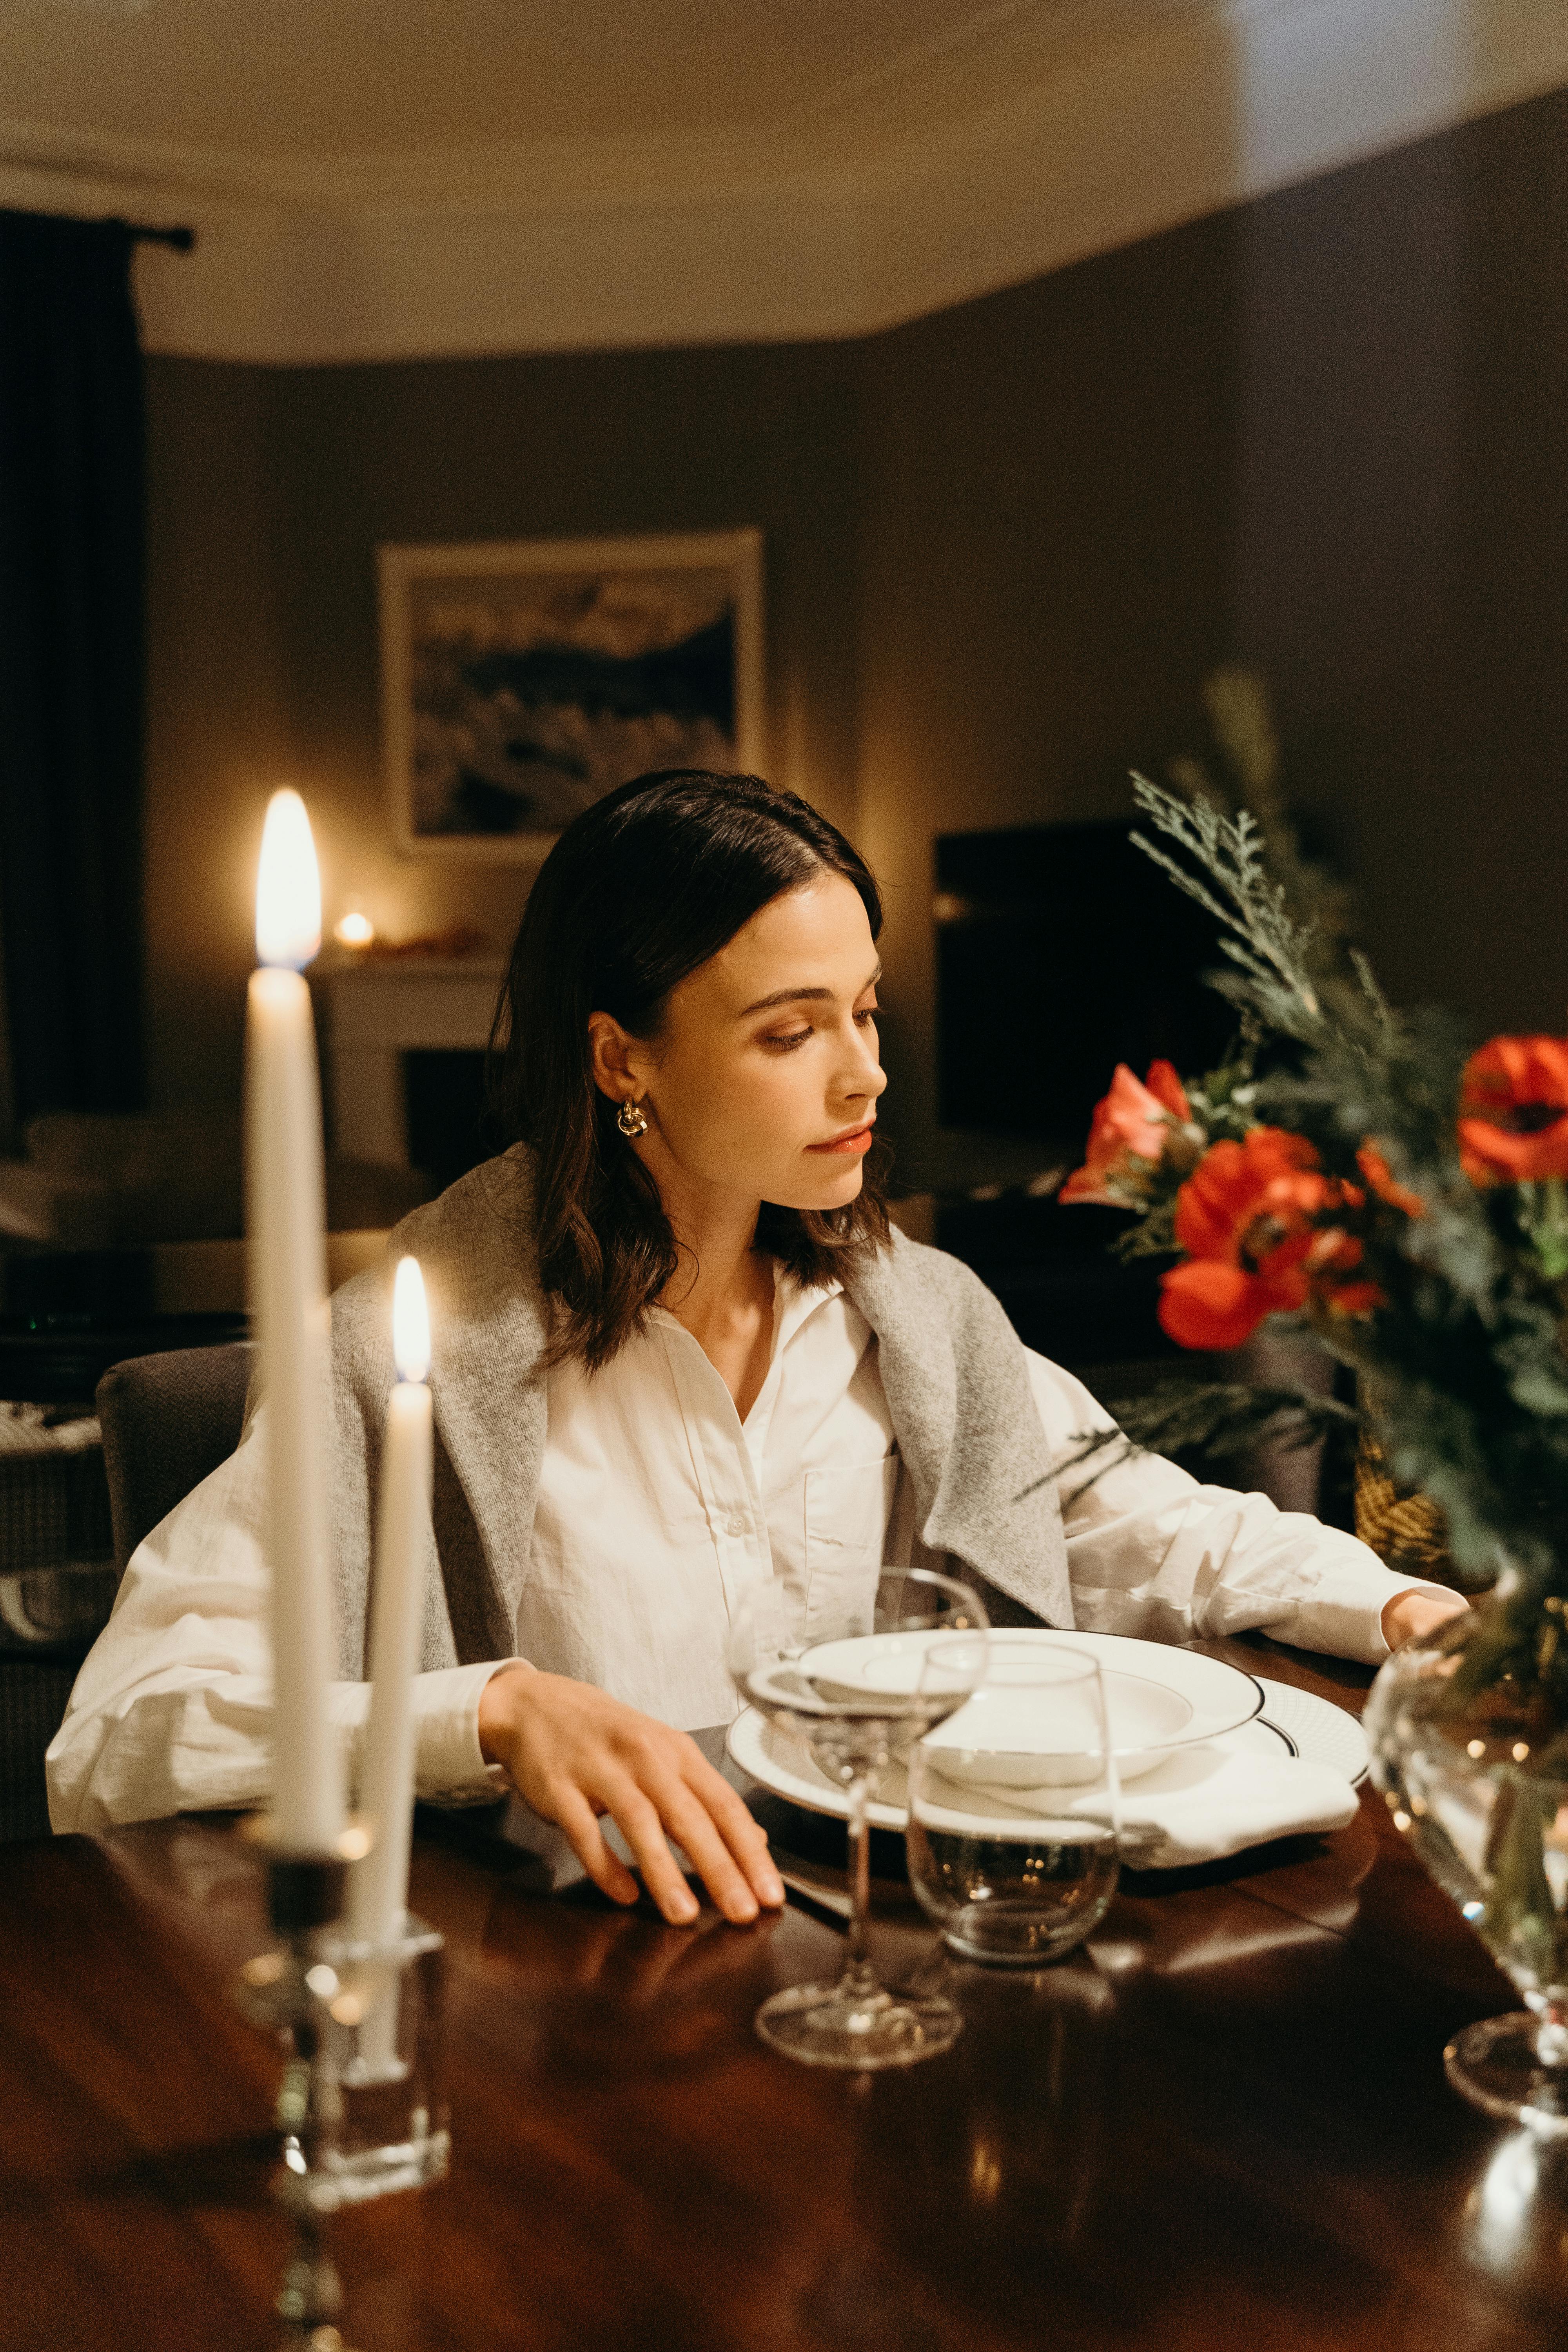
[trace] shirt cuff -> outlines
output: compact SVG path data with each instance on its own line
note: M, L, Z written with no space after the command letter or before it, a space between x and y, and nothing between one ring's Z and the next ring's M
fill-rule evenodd
M416 1793L422 1800L485 1801L505 1793L510 1784L501 1767L487 1764L479 1741L479 1712L481 1695L495 1673L518 1660L498 1660L420 1674L414 1680Z
M1295 1643L1375 1666L1392 1654L1380 1623L1384 1608L1395 1597L1411 1592L1453 1601L1466 1598L1448 1586L1399 1575L1384 1565L1364 1545L1347 1542L1345 1558L1322 1561L1311 1591L1300 1602L1289 1638Z

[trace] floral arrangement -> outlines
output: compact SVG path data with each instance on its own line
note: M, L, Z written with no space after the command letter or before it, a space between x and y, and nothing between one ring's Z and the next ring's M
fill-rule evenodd
M1288 1318L1359 1375L1360 1409L1296 1391L1187 1382L1157 1401L1168 1444L1229 1434L1231 1450L1287 1421L1303 1440L1335 1418L1369 1416L1397 1476L1426 1493L1446 1512L1456 1566L1477 1581L1512 1568L1486 1669L1568 1678L1556 1647L1568 1594L1568 1038L1500 1035L1478 1047L1444 1014L1400 1014L1387 1004L1365 959L1310 917L1310 891L1269 864L1268 843L1254 814L1134 779L1138 805L1162 840L1133 837L1218 922L1228 968L1213 978L1240 1014L1240 1042L1226 1067L1189 1079L1158 1061L1142 1081L1123 1065L1095 1114L1085 1163L1063 1186L1061 1200L1114 1204L1132 1215L1123 1253L1168 1255L1158 1312L1166 1333L1189 1349L1234 1349L1268 1318Z

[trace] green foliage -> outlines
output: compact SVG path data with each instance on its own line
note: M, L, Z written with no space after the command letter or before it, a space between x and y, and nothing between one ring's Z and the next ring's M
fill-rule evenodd
M1235 814L1247 809L1263 830L1267 872L1285 891L1287 906L1310 931L1306 950L1310 967L1330 966L1343 950L1352 928L1352 896L1325 866L1304 854L1287 806L1287 773L1315 763L1289 758L1276 729L1268 689L1260 676L1238 666L1224 666L1205 678L1200 696L1212 733L1212 748L1200 759L1189 755L1170 763L1169 777L1190 800L1207 799Z
M1049 1475L1071 1496L1070 1474L1087 1468L1089 1486L1111 1468L1142 1451L1164 1455L1196 1454L1221 1465L1250 1455L1266 1444L1296 1450L1334 1433L1353 1433L1363 1419L1356 1408L1322 1393L1285 1387L1190 1380L1177 1375L1137 1395L1108 1402L1116 1427L1080 1433Z
M1361 1418L1356 1409L1327 1395L1289 1387L1190 1381L1177 1377L1162 1381L1149 1391L1109 1404L1121 1432L1134 1447L1167 1455L1196 1451L1221 1462L1250 1454L1265 1444L1279 1444L1289 1450L1312 1444L1333 1430L1354 1430Z
M1137 774L1133 777L1137 806L1202 869L1198 875L1142 834L1133 833L1132 842L1222 926L1221 948L1246 977L1224 988L1232 1000L1263 1017L1266 1025L1292 1035L1318 1023L1321 1012L1305 961L1307 932L1289 917L1285 884L1269 879L1265 862L1263 835L1249 810L1232 817L1207 801L1189 802Z

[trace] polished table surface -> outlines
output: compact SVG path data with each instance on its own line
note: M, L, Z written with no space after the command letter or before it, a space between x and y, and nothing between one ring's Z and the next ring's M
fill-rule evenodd
M1330 1839L1286 1841L1203 1871L1128 1880L1088 1949L1037 1973L1009 1974L948 1963L897 1888L882 1889L878 1955L889 1973L922 1969L951 1986L967 2020L953 2053L911 2070L860 2079L793 2066L754 2039L751 2013L773 1988L836 1967L837 1924L798 1903L752 1928L668 1929L647 1907L621 1914L587 1888L543 1895L515 1851L421 1838L412 1899L447 1938L451 2179L337 2218L334 2242L346 2289L342 2336L359 2352L562 2347L562 2352L1035 2352L1035 2347L1465 2352L1568 2345L1568 2186L1532 2141L1473 2114L1445 2085L1440 2050L1457 2026L1510 2004L1510 1989L1396 1837L1370 1790L1352 1825ZM29 2352L245 2352L278 2342L270 2310L287 2233L267 2200L276 2053L227 2006L228 1972L263 1942L255 1862L225 1823L180 1820L0 1853L0 2345ZM1358 1707L1365 1675L1253 1641L1205 1646Z

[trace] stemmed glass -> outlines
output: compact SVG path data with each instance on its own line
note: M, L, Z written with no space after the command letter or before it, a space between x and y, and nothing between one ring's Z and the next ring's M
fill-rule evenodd
M820 1770L845 1790L848 1804L852 1912L844 1970L837 1982L795 1985L772 1997L756 2013L756 2031L770 2044L805 2063L865 2070L912 2063L950 2047L963 2021L951 2002L939 1994L888 1990L879 1983L867 1952L869 1882L868 1804L875 1777L901 1751L963 1706L984 1675L987 1618L977 1597L967 1586L932 1571L889 1568L868 1580L827 1616L813 1612L808 1633L776 1585L765 1584L745 1598L732 1620L727 1662L742 1698L805 1742Z

